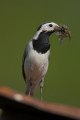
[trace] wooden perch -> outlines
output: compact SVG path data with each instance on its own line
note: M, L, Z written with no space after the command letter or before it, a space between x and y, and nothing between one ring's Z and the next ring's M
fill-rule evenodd
M80 110L79 108L69 107L71 106L62 105L54 103L53 104L44 102L42 102L36 99L29 96L24 95L16 92L15 91L5 87L1 87L0 90L0 109L2 109L2 114L1 112L0 120L27 120L27 119L30 120L34 120L32 119L39 120L51 120L55 119L54 120L58 119L65 120L80 120Z

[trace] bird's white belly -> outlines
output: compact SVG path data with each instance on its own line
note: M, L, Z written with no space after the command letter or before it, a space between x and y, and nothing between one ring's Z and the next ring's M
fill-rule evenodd
M32 78L34 82L41 80L42 78L46 73L48 68L48 64L49 60L48 60L50 52L49 51L45 54L37 53L36 51L32 50L29 55L26 59L25 61L25 65L23 66L25 66L25 70L26 78L28 79Z

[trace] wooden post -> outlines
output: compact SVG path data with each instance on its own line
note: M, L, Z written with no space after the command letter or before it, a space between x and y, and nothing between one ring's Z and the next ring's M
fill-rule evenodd
M0 108L2 111L0 115L0 120L34 120L32 119L39 120L54 120L58 119L59 120L59 119L64 120L80 120L80 109L78 108L76 108L72 107L59 104L53 103L54 104L39 101L39 100L33 98L25 95L23 95L14 91L14 90L4 87L1 87L0 90Z

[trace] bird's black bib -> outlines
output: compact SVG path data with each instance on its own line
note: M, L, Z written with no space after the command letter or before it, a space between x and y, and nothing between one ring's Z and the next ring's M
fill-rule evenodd
M37 51L38 53L42 53L43 54L47 52L50 48L49 35L49 34L42 32L42 34L41 32L38 38L39 39L34 40L33 38L33 49Z

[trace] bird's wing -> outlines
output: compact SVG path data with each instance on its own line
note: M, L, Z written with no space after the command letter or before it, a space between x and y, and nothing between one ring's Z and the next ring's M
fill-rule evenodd
M26 58L28 54L27 46L24 51L23 57L22 60L22 72L24 80L26 79L26 77L24 69L24 63Z

